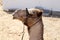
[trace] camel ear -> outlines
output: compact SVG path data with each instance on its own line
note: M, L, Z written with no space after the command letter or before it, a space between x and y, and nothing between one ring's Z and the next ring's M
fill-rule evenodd
M37 17L38 17L42 16L42 12L38 12L40 13L37 13Z
M26 7L26 14L29 15L28 9Z

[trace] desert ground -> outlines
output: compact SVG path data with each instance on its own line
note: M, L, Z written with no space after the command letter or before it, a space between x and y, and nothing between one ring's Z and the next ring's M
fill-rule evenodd
M15 19L13 21L13 17L10 13L9 15L8 13L3 11L2 6L0 6L0 40L29 40L29 35L27 30L27 26L22 23L22 21Z
M60 18L55 18L55 17L43 17L43 24L44 24L44 40L60 40ZM4 12L2 6L0 6L0 21L4 19L1 19L1 16L4 16L5 15L8 16L8 19L7 20L9 20L9 17L12 17L7 15L10 15L10 14L8 14L5 11ZM3 36L0 36L0 40L6 40L6 39L3 39ZM2 32L2 35L4 35L4 32ZM15 35L16 37L15 38L19 36L17 36ZM11 40L11 39L8 39ZM1 32L1 30L0 31ZM6 19L6 18L5 18ZM7 23L6 23L7 24ZM18 23L17 23L18 24ZM1 26L1 25L0 25ZM4 25L3 26L4 26ZM9 26L9 25L8 25ZM1 29L1 28L0 28ZM1 34L0 34L1 35ZM5 36L4 36L5 37ZM1 39L2 38L2 39Z
M60 18L47 17L43 17L44 29L44 40L60 40Z

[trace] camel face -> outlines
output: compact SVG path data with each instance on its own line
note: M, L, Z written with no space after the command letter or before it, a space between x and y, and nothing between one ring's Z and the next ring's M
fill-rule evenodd
M30 9L28 9L29 14L28 15L27 17L26 14L27 16L26 10L18 10L14 13L13 17L14 19L18 19L22 21L24 23L25 21L29 27L31 26L31 25L35 23L35 20L36 22L38 18L42 19L42 13L43 11L38 9L32 8ZM26 22L26 18L27 18L27 22Z
M23 23L26 18L26 10L16 10L18 11L14 12L13 17L13 19L18 19L22 21Z

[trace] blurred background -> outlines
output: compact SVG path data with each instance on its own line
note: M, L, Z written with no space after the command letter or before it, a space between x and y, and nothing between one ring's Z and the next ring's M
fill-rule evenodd
M43 12L43 16L44 30L44 40L60 40L60 7L59 3L60 5L60 0L0 0L0 13L2 13L6 12L7 13L6 11L8 11L8 13L12 13L11 10L14 12L14 10L19 9L32 8L36 8L41 9L45 12Z
M3 4L3 9L5 10L9 10L10 8L10 10L14 9L12 10L19 9L31 8L35 7L36 8L43 9L44 11L44 15L49 16L51 15L56 16L60 16L60 7L59 3L60 5L60 0L2 0L2 4L1 5Z

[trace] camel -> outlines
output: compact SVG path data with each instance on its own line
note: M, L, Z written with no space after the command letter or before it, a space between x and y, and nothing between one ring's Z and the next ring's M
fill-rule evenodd
M28 8L24 9L22 9L16 10L13 14L13 19L17 19L22 21L28 28L29 36L30 34L30 39L28 40L43 40L43 25L42 16L43 10L35 8L26 9Z

